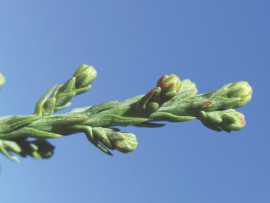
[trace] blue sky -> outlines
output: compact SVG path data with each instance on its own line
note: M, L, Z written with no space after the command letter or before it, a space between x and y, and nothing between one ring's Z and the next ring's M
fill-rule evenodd
M246 106L238 109L246 115L247 125L242 131L229 133L215 132L205 128L198 120L184 123L169 123L165 127L157 129L149 129L130 127L121 130L136 133L139 144L137 150L129 154L114 152L115 156L111 157L105 155L89 144L81 133L50 142L56 146L55 155L49 160L34 160L30 158L21 158L21 164L16 164L0 155L1 172L0 177L0 203L35 202L43 203L64 202L68 203L79 202L112 203L116 202L195 203L239 203L270 202L270 178L268 121L269 109L269 80L270 26L269 1L236 0L218 1L181 0L163 1L156 0L136 1L115 0L111 1L100 0L88 1L84 0L68 1L51 0L43 1L13 1L0 1L0 71L6 76L6 84L1 90L1 115L22 114L32 114L37 99L52 85L61 83L71 76L77 67L82 64L91 64L98 70L98 76L89 92L76 98L72 104L72 108L96 104L106 101L117 99L121 100L145 93L155 85L156 81L161 75L174 73L183 78L189 78L196 83L200 93L207 92L228 83L240 80L247 80L254 89L253 100Z

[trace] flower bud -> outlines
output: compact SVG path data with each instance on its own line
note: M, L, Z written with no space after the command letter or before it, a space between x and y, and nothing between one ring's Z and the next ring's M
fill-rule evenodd
M156 86L161 88L161 98L162 102L168 101L169 100L176 95L179 91L181 86L181 82L179 78L174 74L170 74L172 75L164 75L159 79Z
M233 109L230 109L225 111L221 114L222 122L221 127L226 131L232 131L239 130L245 126L246 125L246 121L245 120L244 115L239 112L238 112Z
M74 77L76 77L76 82L75 84L76 88L83 88L88 86L95 80L97 73L93 66L89 66L84 64L81 66L80 66L74 74Z
M111 134L109 139L112 141L112 146L119 151L123 153L126 153L131 152L135 150L137 146L138 145L137 140L135 135L131 133L120 133L116 132L116 133Z
M249 102L251 100L252 92L252 87L247 83L249 82L241 81L240 82L236 82L231 84L228 88L228 91L227 96L230 98L239 98L239 101L235 104L234 108L237 108L242 106Z
M5 80L4 76L0 73L0 89L2 87L5 82Z
M238 112L233 109L227 109L229 110L219 111L208 112L202 111L200 113L200 119L203 123L203 124L212 129L215 130L219 131L224 130L228 132L233 131L239 130L245 126L246 125L246 121L245 120L244 115L239 112Z

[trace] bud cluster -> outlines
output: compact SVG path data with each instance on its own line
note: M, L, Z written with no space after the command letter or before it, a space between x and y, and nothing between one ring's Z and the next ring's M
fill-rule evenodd
M181 87L181 81L178 76L174 75L176 74L174 74L168 75L163 75L158 81L156 86L161 88L160 96L160 100L162 104L163 103L169 100L175 96L179 91Z
M93 66L86 65L84 64L79 67L74 74L72 78L71 78L64 84L57 87L54 87L47 93L48 95L47 101L44 102L43 109L43 115L50 115L54 113L56 111L60 110L69 106L72 99L74 97L79 94L81 94L85 92L91 88L91 83L95 80L97 73Z
M245 81L238 81L240 82L236 82L228 84L216 90L204 95L204 97L210 100L208 101L212 101L213 102L204 109L204 110L209 111L227 109L231 109L238 108L245 105L247 103L251 100L252 92L253 91L251 86Z
M107 149L117 150L123 153L131 152L135 150L137 146L138 145L137 140L135 135L131 133L124 133L120 132L116 129L98 127L94 127L93 129L92 127L92 132L86 134L89 141L104 152L110 155L112 155L110 151Z
M197 94L197 89L195 84L189 80L181 80L174 74L162 76L158 81L155 88L151 90L146 94L142 96L133 97L122 102L116 101L107 102L92 106L75 109L70 112L62 114L53 114L58 110L62 109L70 105L71 99L77 95L85 92L90 89L91 85L96 78L97 72L92 66L83 65L78 68L70 79L65 83L61 85L57 85L48 90L38 102L36 106L35 114L31 115L26 115L8 116L0 117L0 153L15 161L19 161L10 153L16 153L24 157L31 156L37 159L47 158L53 155L54 147L45 140L53 138L58 138L76 133L84 133L89 141L96 147L108 155L113 155L109 150L117 150L120 152L126 153L134 151L138 144L135 134L130 133L120 132L115 126L160 127L164 125L156 121L182 122L195 119L199 119L206 127L218 131L224 130L228 132L242 129L246 124L244 115L234 110L234 109L242 106L251 100L252 88L247 82L243 81L228 84L218 89L205 94ZM4 84L5 80L0 73L0 87Z
M145 115L149 115L157 110L162 104L171 99L178 93L181 87L181 80L174 74L170 74L172 75L163 75L158 81L155 88L151 90L144 96L140 100L137 105L137 110L139 114Z
M219 131L223 130L228 132L233 131L239 130L243 128L246 124L246 122L243 114L242 114L238 112L233 109L227 109L229 110L219 111L215 111L209 112L201 111L199 118L202 122L203 124L209 128L214 130Z

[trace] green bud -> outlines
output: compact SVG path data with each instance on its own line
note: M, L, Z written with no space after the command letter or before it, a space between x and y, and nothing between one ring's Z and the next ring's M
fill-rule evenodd
M93 66L89 66L84 64L80 66L74 74L74 77L76 77L76 82L75 84L76 88L83 88L88 86L95 80L97 73Z
M111 143L111 145L110 149L116 149L121 152L125 153L134 151L138 145L137 140L135 135L131 133L127 133L115 132L112 131L107 133L107 136Z
M115 138L116 141L112 143L113 147L114 147L119 151L123 153L126 153L134 151L137 147L138 143L135 135L131 133L114 133L114 134L110 136L115 137L115 135L118 139Z
M106 128L98 127L90 128L86 126L80 125L82 126L76 126L73 128L80 131L82 130L86 130L86 135L89 141L95 146L105 153L109 155L113 155L112 154L109 150L110 149L115 150L115 149L121 152L125 153L133 151L136 149L138 143L137 142L136 137L134 134L128 133L122 133L118 131L120 130L113 128Z
M5 81L5 77L0 73L0 88L4 85Z
M179 92L181 86L181 82L179 78L174 74L170 74L172 75L164 75L159 79L156 86L161 88L161 100L163 100L163 102L170 100L173 97Z
M246 124L246 122L243 114L242 114L238 112L233 109L230 109L225 111L221 114L222 122L222 128L226 131L233 131L242 129Z
M241 81L240 82L236 82L231 84L228 88L228 91L227 96L230 98L239 98L239 102L236 103L234 107L235 108L241 107L242 106L249 102L251 100L252 92L252 87L247 83L249 82Z
M200 112L200 116L199 118L205 126L206 126L211 129L219 131L224 130L228 132L233 131L239 130L243 128L246 124L246 122L243 114L242 114L238 112L233 109L227 109L229 110L219 111L208 112L202 111Z

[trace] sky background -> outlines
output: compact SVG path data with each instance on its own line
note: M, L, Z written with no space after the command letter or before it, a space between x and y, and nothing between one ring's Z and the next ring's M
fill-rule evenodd
M197 120L183 123L169 123L164 128L152 129L128 127L121 130L136 133L139 144L137 150L129 154L114 153L114 157L106 156L90 144L82 133L51 141L56 147L54 156L46 160L35 160L31 158L21 158L21 163L17 165L0 154L0 203L36 202L95 203L150 203L181 203L265 203L270 202L270 165L269 161L270 147L269 128L269 116L270 16L270 0L229 0L225 1L173 0L169 1L153 0L138 1L118 0L71 0L67 1L51 0L41 1L25 0L4 1L0 0L0 71L6 76L6 83L1 90L0 115L32 114L36 102L45 91L53 85L65 82L80 64L91 64L98 70L98 76L90 91L73 99L71 108L86 106L116 99L122 100L145 93L154 86L160 75L175 73L183 79L188 78L196 83L200 93L205 93L228 83L241 80L247 80L254 88L253 100L246 106L238 110L246 115L247 126L239 132L219 133L206 128Z

